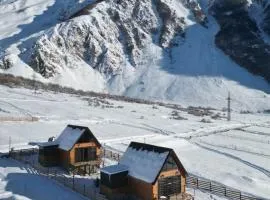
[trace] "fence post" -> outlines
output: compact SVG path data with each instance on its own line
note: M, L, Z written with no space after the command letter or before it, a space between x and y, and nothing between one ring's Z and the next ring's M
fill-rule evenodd
M106 166L105 165L106 153L106 149L104 147L103 154L103 160L102 158L103 162L102 167Z
M212 184L210 180L210 193L212 190Z
M197 177L196 179L196 185L198 189L199 187L199 181Z
M74 173L73 171L73 176L72 187L74 191L74 187L75 183L74 180L75 176L74 178Z
M227 191L225 186L224 189L224 196L227 197Z

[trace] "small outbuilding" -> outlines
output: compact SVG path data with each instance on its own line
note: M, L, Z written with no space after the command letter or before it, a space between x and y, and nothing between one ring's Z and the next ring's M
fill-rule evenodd
M100 192L108 198L113 199L119 198L121 196L136 197L142 200L149 200L165 198L168 199L181 199L179 198L186 190L186 171L173 149L141 143L132 142L127 149L120 161L118 165L109 166L101 169L101 173Z
M101 162L101 145L94 135L88 127L73 125L68 125L62 132L59 137L55 140L50 142L40 143L39 146L39 163L42 165L47 167L60 166L64 168L69 171L77 170L78 173L85 174L89 174L96 171L99 167Z

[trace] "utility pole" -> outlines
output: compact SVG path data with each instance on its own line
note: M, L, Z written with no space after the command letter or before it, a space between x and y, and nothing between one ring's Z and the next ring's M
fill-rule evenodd
M9 154L11 151L11 136L9 136Z
M230 121L231 121L231 100L230 93L229 91L227 100L228 102L227 115L227 120Z
M33 72L32 79L33 77L33 86L35 96L37 93L37 87L36 78L36 74L35 73L37 72Z

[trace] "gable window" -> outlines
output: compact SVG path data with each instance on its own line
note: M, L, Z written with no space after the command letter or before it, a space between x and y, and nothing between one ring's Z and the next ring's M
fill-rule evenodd
M178 169L177 165L172 156L170 156L167 160L163 167L162 171L167 171L175 169Z
M78 162L83 162L92 161L97 159L96 152L96 148L94 147L90 147L88 148L76 148L75 151L75 161Z

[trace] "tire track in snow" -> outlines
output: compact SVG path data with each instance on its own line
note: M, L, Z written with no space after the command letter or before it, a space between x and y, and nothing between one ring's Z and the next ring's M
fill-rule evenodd
M34 117L30 114L30 112L26 110L14 105L14 104L4 101L1 101L0 99L0 102L7 104L16 109L20 111L18 112L20 112L25 115L30 117Z
M249 133L259 135L270 136L270 132L269 134L267 133L262 132L258 131L247 130L243 128L239 128L241 129L236 129L238 130Z
M199 142L200 144L204 144L210 146L220 148L232 150L236 151L241 152L247 153L259 156L266 157L270 159L270 154L265 154L252 151L246 150L242 148L236 147L235 148L227 145L221 145L211 144L211 143L200 140Z
M189 140L189 142L193 144L198 146L199 147L212 152L223 155L230 158L240 162L258 171L259 171L264 174L269 178L270 178L270 171L267 170L259 166L245 160L244 160L241 158L228 153L213 149L209 147L207 147L196 142L193 142Z
M232 133L222 133L218 135L226 137L229 137L230 138L243 140L248 141L255 142L263 144L270 144L270 141L265 139L266 138L260 139L256 139L248 137L244 135L244 136L235 135Z
M176 134L175 138L187 139L196 138L204 137L221 133L227 132L232 130L236 130L240 128L246 128L252 126L251 124L233 124L232 126L224 127L220 127L218 126L213 128L209 130L209 127L203 128L204 129L199 129L195 131L185 132L187 133Z
M169 131L155 127L145 124L141 124L143 125L152 129L149 129L157 133L161 133L159 134L170 136L168 135L177 134L175 132Z

